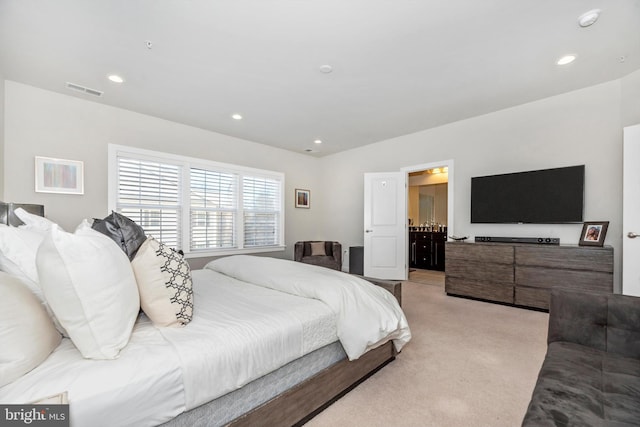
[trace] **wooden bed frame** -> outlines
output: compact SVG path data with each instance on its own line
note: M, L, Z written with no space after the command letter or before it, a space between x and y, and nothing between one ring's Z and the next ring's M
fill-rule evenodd
M396 353L391 341L382 346L370 351L355 361L343 360L329 367L310 378L228 424L234 427L277 426L301 426L387 364L395 359Z

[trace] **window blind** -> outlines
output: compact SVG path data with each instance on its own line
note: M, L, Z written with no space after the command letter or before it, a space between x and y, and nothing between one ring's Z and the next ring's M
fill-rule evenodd
M280 233L279 227L281 222L279 218L281 206L281 181L269 178L249 177L245 176L243 179L243 185L242 190L243 194L244 238L244 247L251 247L277 245Z
M146 232L169 246L202 256L282 250L284 214L282 201L285 176L281 173L256 169L171 154L109 144L109 172L109 207L132 219L143 227Z
M117 166L117 191L116 210L136 222L144 229L146 234L154 237L171 247L177 248L181 247L181 226L180 222L181 212L181 167L171 164L130 158L118 157Z
M236 246L236 233L235 226L237 214L237 208L238 179L237 175L195 168L190 168L190 175L190 246L191 250L199 250L213 248L231 248Z

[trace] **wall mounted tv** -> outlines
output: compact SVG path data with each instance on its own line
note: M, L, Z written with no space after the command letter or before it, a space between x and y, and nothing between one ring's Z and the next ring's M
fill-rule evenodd
M584 181L585 165L479 177L472 177L471 182L471 223L534 223L538 224L561 223L578 223L583 221L584 195Z

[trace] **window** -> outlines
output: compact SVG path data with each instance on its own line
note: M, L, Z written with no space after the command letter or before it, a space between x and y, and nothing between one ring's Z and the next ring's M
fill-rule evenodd
M281 186L278 180L267 178L263 178L244 176L243 181L244 233L244 247L256 247L267 246L277 244L279 234L280 212L277 207L281 199Z
M191 249L224 248L232 248L236 246L236 234L235 226L238 208L237 199L238 187L237 183L238 179L237 175L229 173L224 173L198 168L190 168L190 207L191 237L190 241Z
M181 202L180 193L181 171L180 167L170 164L123 157L118 157L118 194L116 210L136 222L149 234L171 247L181 247L181 225L179 219L181 215Z
M189 256L203 256L281 250L284 241L283 230L284 216L282 191L284 184L284 177L282 173L261 170L109 144L109 207L132 219L142 226L146 232L171 247L181 249Z

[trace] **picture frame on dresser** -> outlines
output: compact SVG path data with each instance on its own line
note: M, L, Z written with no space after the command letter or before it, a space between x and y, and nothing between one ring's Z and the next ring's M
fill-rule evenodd
M596 222L584 222L579 242L579 246L590 246L603 247L609 223L608 221L598 221Z

